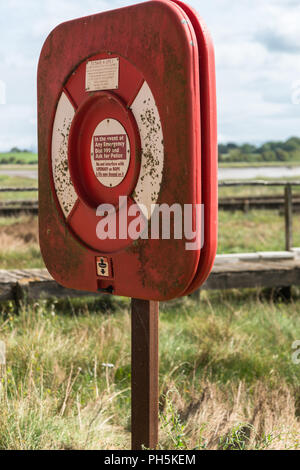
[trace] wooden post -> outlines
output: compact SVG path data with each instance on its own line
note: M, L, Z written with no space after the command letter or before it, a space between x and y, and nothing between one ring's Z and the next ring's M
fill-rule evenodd
M202 288L198 288L198 289L193 292L194 293L189 294L189 297L193 299L196 303L200 303L201 289Z
M158 324L159 302L155 301L149 301L136 299L132 299L131 306L131 323L132 327L131 354L131 388L132 406L131 414L132 450L140 450L144 447L148 449L156 449L158 442L158 374L159 370L158 355Z
M286 185L285 188L285 247L286 251L290 251L292 247L293 243L292 230L292 190L291 185Z

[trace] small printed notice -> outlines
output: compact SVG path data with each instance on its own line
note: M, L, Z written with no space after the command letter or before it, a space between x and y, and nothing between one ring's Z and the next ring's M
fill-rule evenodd
M112 58L110 59L104 59L91 61L87 62L86 69L86 83L85 85L86 91L99 91L104 90L117 89L119 85L119 58Z
M97 127L93 135L91 145L91 160L94 173L100 183L107 187L114 187L121 183L125 177L128 170L130 159L130 149L129 140L125 130L119 122L113 119L108 119L101 122Z
M97 160L118 160L118 159L122 160L126 159L126 134L120 135L96 135L93 137L94 141L94 159Z

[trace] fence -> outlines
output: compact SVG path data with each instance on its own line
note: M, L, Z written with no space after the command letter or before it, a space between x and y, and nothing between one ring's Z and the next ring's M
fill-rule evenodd
M293 231L292 218L293 210L292 191L292 187L300 187L300 181L276 181L254 180L249 181L245 180L245 181L219 181L219 187L259 186L270 187L284 187L284 207L285 229L285 247L286 251L290 251L293 244ZM0 187L0 192L28 192L26 191L34 192L38 191L38 188L32 187L27 188L13 187ZM5 208L3 212L4 212L8 215L16 211L16 207L12 204ZM31 201L32 206L31 208L35 214L37 211L37 205L34 204L35 201ZM31 209L25 205L22 207L25 211Z
M286 251L290 251L292 247L293 243L293 236L292 215L293 211L292 202L292 187L296 186L300 187L300 181L273 181L255 180L250 181L223 181L219 183L219 187L227 187L250 186L263 186L274 187L279 186L284 187L284 200L285 202L284 207L285 229L285 247Z
M202 288L207 289L219 289L265 287L287 287L300 284L300 257L294 257L292 253L285 253L279 252L277 258L273 253L271 258L269 253L263 253L240 255L234 255L231 260L229 255L222 255L217 257L212 273ZM31 298L68 297L84 295L92 295L86 292L79 292L61 287L52 279L47 270L31 269L33 270L22 270L8 271L0 270L0 301L14 299L16 303L25 298ZM279 186L284 188L285 246L287 252L292 250L292 214L293 210L292 191L293 186L300 186L300 181L267 181L253 180L251 181L223 181L219 183L219 187L254 186ZM0 188L0 192L36 192L38 188ZM37 212L37 201L30 201L36 204Z

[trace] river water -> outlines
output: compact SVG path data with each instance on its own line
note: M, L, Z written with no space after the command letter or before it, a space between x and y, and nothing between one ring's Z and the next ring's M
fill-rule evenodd
M300 175L300 166L294 166L296 167L288 166L273 166L275 167L269 166L271 167L253 167L231 168L219 168L218 174L219 180L226 180L231 179L235 180L248 179L260 179L266 177L273 179L280 178L292 178Z
M231 179L235 180L248 179L259 179L265 177L273 179L280 178L292 178L300 175L300 165L294 167L290 166L272 167L259 167L225 168L219 168L218 172L218 176L219 180L227 180ZM26 177L34 179L37 179L37 169L24 169L20 168L16 169L9 169L5 170L2 165L2 167L0 170L0 174L11 176L15 176Z

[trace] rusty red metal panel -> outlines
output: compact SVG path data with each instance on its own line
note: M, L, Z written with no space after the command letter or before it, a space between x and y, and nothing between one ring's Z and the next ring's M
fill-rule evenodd
M46 265L55 279L64 286L83 290L107 292L143 299L166 300L185 294L198 287L208 275L214 258L216 242L216 133L214 68L212 46L205 29L193 13L181 3L167 0L156 0L60 24L47 38L40 57L38 73L38 96L40 245ZM117 231L115 240L100 240L96 233L96 227L101 217L96 214L96 207L101 203L112 203L117 209L117 220L121 219L125 212L124 206L117 205L119 196L124 196L128 207L138 204L193 204L205 203L205 237L203 250L186 251L186 239L139 239L135 241ZM107 148L116 151L120 167L113 164L113 158L106 164L99 138L106 123L109 130L105 134L119 142L119 151L114 143L103 139ZM97 269L97 260L102 258L109 261L108 276ZM106 71L105 80L100 81L96 70Z
M192 282L183 295L191 293L204 283L212 269L217 249L218 223L218 160L217 137L217 117L215 63L213 42L205 22L195 10L180 0L172 0L177 4L186 12L192 24L197 38L199 54L200 78L200 91L201 135L201 164L202 186L202 202L204 205L204 243L201 253L197 271Z

